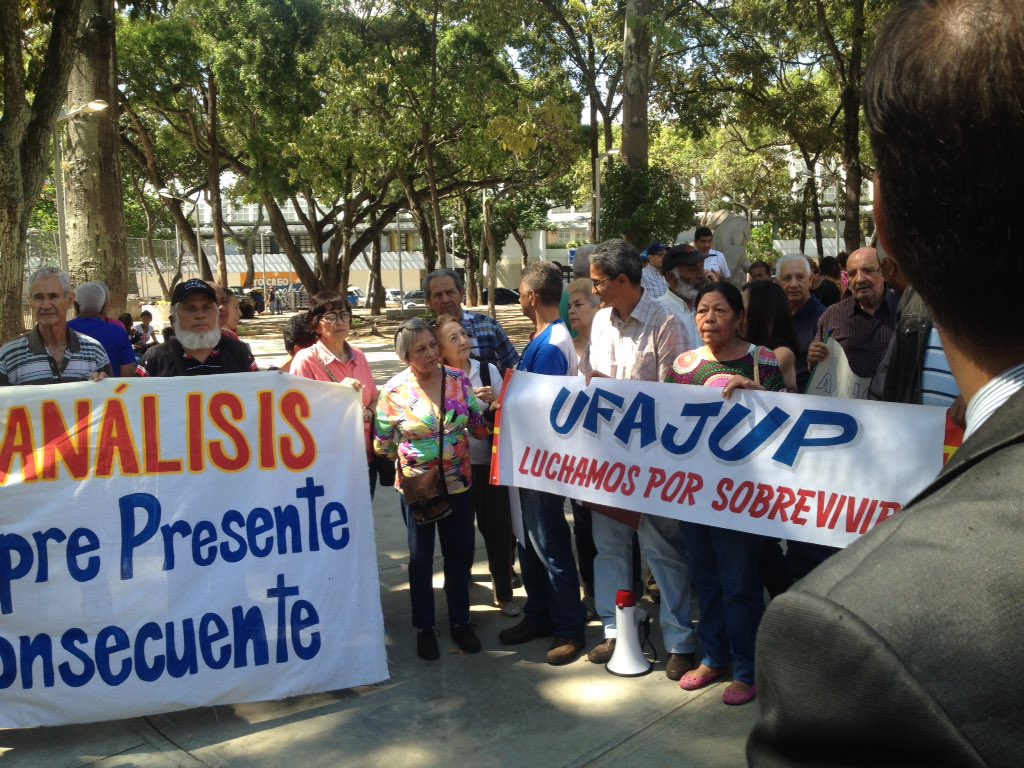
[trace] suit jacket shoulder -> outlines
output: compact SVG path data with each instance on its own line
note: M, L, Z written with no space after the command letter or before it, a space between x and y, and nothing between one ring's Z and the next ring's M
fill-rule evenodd
M1024 765L1024 704L1016 685L1024 676L1024 656L1020 653L1024 611L1024 426L1024 393L1018 393L968 440L934 483L901 513L838 554L770 605L757 638L758 694L763 714L747 746L751 765L851 765Z

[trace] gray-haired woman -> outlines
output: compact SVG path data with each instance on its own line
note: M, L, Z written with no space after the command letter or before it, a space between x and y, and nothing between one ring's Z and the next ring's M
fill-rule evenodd
M452 638L464 653L477 653L482 647L470 624L469 585L474 552L474 525L469 493L471 473L467 427L483 438L489 433L483 417L489 407L476 397L469 379L461 371L443 366L433 328L420 318L404 322L395 334L395 351L409 366L386 383L377 403L374 448L378 454L399 460L400 480L428 472L441 462L452 513L437 523L418 524L402 496L402 511L407 525L410 556L409 575L413 625L417 630L417 654L426 661L440 658L434 627L433 566L435 528L441 540L446 595ZM442 435L443 451L439 456L439 431Z

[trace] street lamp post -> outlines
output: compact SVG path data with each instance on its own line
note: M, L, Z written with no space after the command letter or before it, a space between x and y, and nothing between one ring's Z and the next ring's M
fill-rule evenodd
M835 184L835 232L836 254L837 259L840 252L840 217L839 206L840 184L840 177L837 169Z
M402 220L401 211L399 211L396 216L397 231L398 235L397 241L399 281L399 289L401 298L402 308L404 309L405 298L404 291L403 269L402 258Z
M90 114L102 111L109 106L104 100L95 100L86 104L59 114L53 124L52 133L54 161L54 180L56 199L56 210L58 222L58 252L61 270L67 273L69 266L66 238L66 229L65 206L63 183L63 169L62 144L58 127L60 123L70 120L80 115Z
M594 209L593 213L594 221L594 236L595 242L600 242L600 221L601 187L600 162L605 158L615 156L621 153L619 149L611 149L595 157L594 162L594 172L595 188Z
M264 243L264 232L260 231L260 247L262 259L263 284L263 288L265 292L265 295L268 295L268 281L266 265L266 253Z

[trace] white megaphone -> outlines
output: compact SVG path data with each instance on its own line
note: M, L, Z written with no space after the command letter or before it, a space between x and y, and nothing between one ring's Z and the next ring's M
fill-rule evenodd
M619 676L642 676L648 674L653 666L642 651L639 635L639 625L646 620L646 612L636 607L636 599L632 590L618 590L616 597L616 617L617 637L615 646L611 659L606 663L606 668L609 673Z

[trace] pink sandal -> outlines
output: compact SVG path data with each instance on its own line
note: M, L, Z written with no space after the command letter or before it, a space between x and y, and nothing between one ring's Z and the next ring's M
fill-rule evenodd
M733 681L727 688L723 694L722 699L726 705L737 706L749 703L756 697L756 686L752 684L746 684L739 681Z
M725 674L725 669L717 668L712 668L702 664L696 668L684 674L679 683L679 687L684 690L691 691L700 689L710 684L721 677Z

